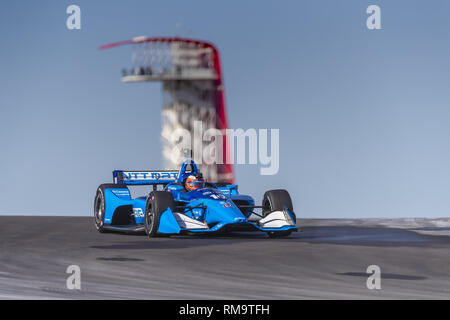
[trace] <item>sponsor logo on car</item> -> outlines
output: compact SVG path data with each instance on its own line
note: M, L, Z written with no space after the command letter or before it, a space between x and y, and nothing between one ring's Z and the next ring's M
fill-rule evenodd
M143 208L133 208L133 215L136 217L144 217L144 213L142 209Z
M175 172L164 172L160 171L162 172L123 172L124 181L125 180L176 180L179 173Z

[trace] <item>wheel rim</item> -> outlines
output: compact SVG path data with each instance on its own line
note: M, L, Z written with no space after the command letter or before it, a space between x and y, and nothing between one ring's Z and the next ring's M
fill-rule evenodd
M95 217L95 221L97 226L102 226L103 222L103 218L102 217L103 214L102 201L100 197L98 197L97 200L96 204Z
M151 232L152 226L153 228L154 216L152 212L149 212L148 216L147 214L147 230Z
M263 204L263 216L266 216L267 214L267 213L271 212L271 206L270 201L269 199L265 199L264 203Z

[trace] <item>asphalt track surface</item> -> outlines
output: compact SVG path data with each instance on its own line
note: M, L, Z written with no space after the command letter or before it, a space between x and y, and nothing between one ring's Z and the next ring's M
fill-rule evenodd
M427 220L423 219L395 220L298 220L301 231L285 239L270 239L259 233L241 233L228 236L148 238L144 235L100 234L93 228L92 217L18 217L0 216L0 299L7 299L450 299L450 219ZM366 286L367 277L366 268L370 265L379 265L382 275L381 290L369 290ZM67 269L68 265L78 265L81 269L81 290L66 289Z

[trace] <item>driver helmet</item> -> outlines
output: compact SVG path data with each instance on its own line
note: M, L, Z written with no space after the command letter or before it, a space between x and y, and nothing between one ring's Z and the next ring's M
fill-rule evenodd
M205 182L201 174L197 175L191 175L186 178L185 183L185 188L189 191L202 188L205 186Z

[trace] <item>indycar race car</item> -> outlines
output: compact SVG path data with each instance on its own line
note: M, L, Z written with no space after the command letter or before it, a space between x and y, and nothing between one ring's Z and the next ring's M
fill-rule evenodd
M292 231L297 231L296 218L289 193L285 190L280 189L267 191L264 195L261 206L256 206L253 198L247 195L239 194L237 185L224 183L211 183L204 180L196 165L191 159L187 159L182 165L179 171L174 170L156 171L133 171L117 170L113 171L113 184L103 184L98 187L95 198L94 209L95 228L100 232L111 231L134 232L145 232L150 237L179 234L201 234L234 231L244 231L257 230L265 232L271 237L284 237L290 235ZM128 186L153 185L153 191L147 196L132 198ZM256 213L254 209L263 209L261 214ZM250 219L251 216L256 216L261 219Z

